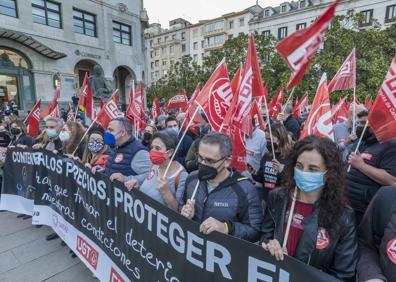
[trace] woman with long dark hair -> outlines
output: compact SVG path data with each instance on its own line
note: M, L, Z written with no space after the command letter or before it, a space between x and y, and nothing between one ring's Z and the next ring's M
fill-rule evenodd
M267 200L268 194L271 190L275 188L280 186L284 170L285 160L292 146L292 145L288 137L288 132L284 125L278 122L271 123L272 138L274 143L275 159L272 150L271 140L267 140L267 151L261 160L260 164L260 168L257 173L253 173L253 177L256 182L262 183L262 189L259 189L260 194L265 201Z
M87 138L87 143L84 150L82 161L86 167L90 168L93 173L98 172L104 172L106 167L106 163L108 158L109 146L105 144L104 139L104 129L100 128L94 128L89 131Z
M354 213L352 209L347 206L345 195L345 173L341 154L336 145L330 139L312 136L308 136L295 144L289 155L285 169L285 183L284 188L276 188L269 193L264 222L262 228L262 236L261 240L263 248L271 253L278 260L283 260L285 254L295 258L345 281L354 279L357 259L357 245Z

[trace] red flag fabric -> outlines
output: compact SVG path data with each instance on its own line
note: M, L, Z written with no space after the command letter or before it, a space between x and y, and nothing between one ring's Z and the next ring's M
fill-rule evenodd
M72 121L74 121L74 113L71 105L69 103L69 106L67 112L67 122Z
M159 97L155 96L153 101L152 110L151 109L153 119L156 119L160 114L160 107L159 103L158 98Z
M312 25L307 28L298 30L287 37L277 44L276 48L279 54L285 59L291 70L291 77L287 87L291 89L299 84L303 77L305 72L309 66L323 39L333 17L336 7L340 0L336 0Z
M394 138L396 138L396 55L392 61L388 72L385 78L368 116L368 122L371 128L374 132L378 140L382 143Z
M109 124L111 120L121 116L121 114L119 110L117 105L118 103L118 97L117 99L118 90L115 90L112 95L109 99L105 104L103 108L104 109L101 109L96 118L96 123L100 125L105 129L107 129L108 125Z
M187 109L188 105L188 99L187 94L185 90L182 90L180 93L173 97L167 102L166 107L168 110L173 109L180 109L183 111L185 111Z
M333 127L332 120L332 116L329 96L326 78L326 74L323 74L313 102L304 127L299 138L302 139L307 136L312 135L324 137L328 137L334 141Z
M49 115L49 116L59 119L61 118L59 107L57 102L56 105L52 112Z
M349 105L346 100L347 98L347 96L346 96L340 100L339 101L332 109L332 114L333 118L332 119L334 124L341 123L346 122L344 121L348 120L348 113Z
M92 92L90 82L88 77L88 73L86 71L84 78L83 84L80 90L78 107L81 111L85 111L85 113L86 117L92 120L94 119L93 95Z
M329 88L329 93L331 93L336 90L344 90L351 89L356 87L356 56L355 47L348 56L335 75L329 85L328 90Z
M60 89L59 87L55 90L53 99L51 102L44 110L40 112L40 119L42 120L46 118L47 116L51 114L57 105L57 101L60 96Z
M101 98L100 99L100 110L103 109L103 108L105 104L104 100Z
M246 154L246 146L245 135L242 130L241 130L235 126L233 126L232 125L230 137L231 136L233 146L232 147L232 155L231 166L235 169L240 172L246 171L247 169Z
M245 63L246 69L252 68L252 78L251 87L252 97L257 97L264 96L263 80L262 79L260 67L255 45L254 35L253 32L250 36L247 54L246 56Z
M284 98L284 86L282 85L280 90L279 91L270 103L269 102L268 109L269 113L268 113L271 118L275 120L280 112L281 112L282 107Z
M370 109L373 105L373 102L372 97L367 97L365 101L365 105L364 103L366 109Z
M194 92L191 98L188 103L188 106L190 106L195 103L196 98L200 92L201 88L201 83L198 83Z
M200 92L197 96L195 102L201 107L205 114L211 126L213 131L219 132L224 120L226 115L230 108L233 97L233 94L226 64L224 58L214 71Z
M39 132L40 114L41 98L34 106L30 112L26 119L27 127L27 131L28 135L32 137L36 137L37 136Z
M295 106L292 113L295 118L300 118L301 116L301 111L308 106L308 101L309 97L307 91L300 99L298 102Z
M142 89L142 83L140 83L138 88L135 92L134 82L130 89L129 102L126 113L126 117L131 121L136 119L138 120L143 118L144 116L143 104L142 99L141 93Z
M255 125L259 127L261 130L265 131L266 127L266 124L264 120L261 112L261 108L259 105L258 100L254 101L252 110L251 115L252 113L252 119L256 120L255 121Z

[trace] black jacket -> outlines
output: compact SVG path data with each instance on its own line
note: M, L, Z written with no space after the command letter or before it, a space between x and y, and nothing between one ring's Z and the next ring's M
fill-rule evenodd
M31 137L25 134L23 134L17 139L12 139L11 144L13 146L20 145L24 145L30 147L32 147L34 141L33 140Z
M356 228L353 210L347 206L343 211L338 220L338 224L328 231L330 239L328 246L320 250L316 248L318 233L318 220L319 208L315 208L313 214L303 220L304 231L296 250L295 258L338 278L345 281L354 281L355 272L358 255L357 248ZM267 242L272 239L277 239L282 246L285 231L284 226L288 199L289 189L276 188L269 193L268 201L263 224L261 242Z

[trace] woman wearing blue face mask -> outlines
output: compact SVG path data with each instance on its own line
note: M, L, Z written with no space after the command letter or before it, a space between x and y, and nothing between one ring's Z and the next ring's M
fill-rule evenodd
M351 208L347 206L345 195L345 174L341 155L335 143L326 138L311 136L297 142L289 154L285 169L284 188L276 188L269 193L264 222L262 228L261 242L264 249L269 252L278 260L283 260L286 254L330 274L344 281L354 281L357 258L357 245L354 212Z

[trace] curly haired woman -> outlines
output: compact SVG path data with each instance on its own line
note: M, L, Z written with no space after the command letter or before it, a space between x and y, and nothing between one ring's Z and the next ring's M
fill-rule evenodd
M345 174L341 155L335 143L326 138L308 136L295 144L289 156L285 169L285 187L272 190L269 194L264 222L262 228L262 236L261 240L263 248L271 253L278 260L284 260L284 255L288 255L338 278L345 281L354 281L355 271L357 260L357 244L354 212L347 204L344 194L345 186Z

